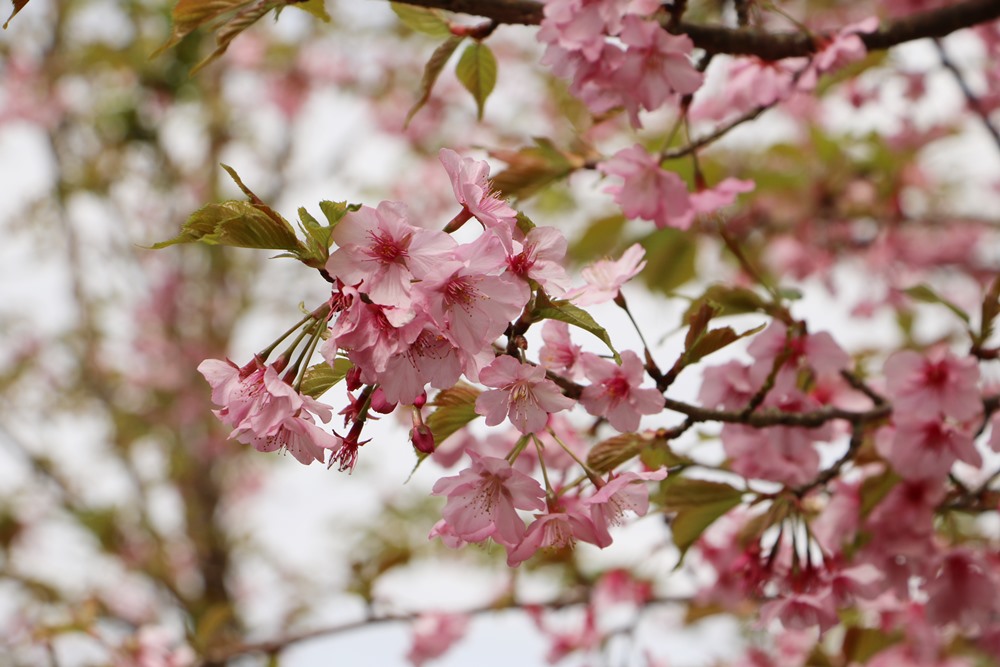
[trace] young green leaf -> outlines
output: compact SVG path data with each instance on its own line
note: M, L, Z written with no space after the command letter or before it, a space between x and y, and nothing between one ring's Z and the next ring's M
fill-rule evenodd
M394 2L390 2L390 6L399 19L410 29L441 39L448 38L452 33L448 22L437 10Z
M942 297L935 292L927 284L919 284L904 291L907 295L916 300L927 303L936 303L944 306L950 310L967 324L971 321L967 313L952 302Z
M662 492L660 499L665 510L675 512L671 525L674 542L683 555L687 550L713 522L738 505L742 500L743 492L725 483L677 476L673 476L662 482Z
M327 362L322 362L308 368L305 373L300 388L301 393L317 399L344 378L353 365L348 359L337 358L332 368Z
M434 85L439 75L447 62L464 39L463 37L452 35L441 44L435 50L425 66L420 86L420 96L408 112L404 124L404 128L408 126L413 117L426 103L429 99Z
M485 102L495 86L497 74L497 62L490 48L481 42L476 41L469 45L463 53L456 67L456 75L465 88L471 93L477 104L477 117L482 120Z
M426 423L431 429L435 443L439 445L448 437L470 422L478 416L475 410L475 402L480 392L470 385L460 382L453 387L440 391L431 403L438 408L427 418Z

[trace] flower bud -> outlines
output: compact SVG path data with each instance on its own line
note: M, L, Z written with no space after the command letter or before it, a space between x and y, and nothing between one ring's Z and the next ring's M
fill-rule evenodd
M410 434L410 438L415 449L419 452L426 454L430 454L434 452L435 446L433 435L429 427L425 424L418 424L411 429Z

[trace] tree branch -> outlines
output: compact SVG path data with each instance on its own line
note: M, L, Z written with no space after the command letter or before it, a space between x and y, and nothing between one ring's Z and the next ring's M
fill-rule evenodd
M681 22L671 25L672 15L665 14L661 21L671 33L688 35L696 47L712 53L724 53L736 55L752 55L765 60L779 60L792 57L809 56L817 51L816 38L830 37L831 33L819 33L812 35L801 32L769 32ZM942 37L963 28L1000 18L1000 2L996 0L965 0L939 8L912 14L884 24L877 32L858 35L869 51L885 50L899 44L924 38ZM538 25L543 18L543 4L534 0L399 0L407 4L485 17L505 24Z

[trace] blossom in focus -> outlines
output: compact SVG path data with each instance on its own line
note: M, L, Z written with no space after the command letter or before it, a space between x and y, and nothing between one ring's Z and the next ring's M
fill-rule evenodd
M640 272L647 265L644 259L645 251L637 242L627 249L618 260L600 260L583 269L581 274L586 284L569 291L563 295L564 299L573 301L576 305L583 306L594 305L606 302L615 298L624 284Z
M579 401L590 414L605 417L612 426L622 432L634 431L638 428L641 416L656 414L663 409L665 402L663 394L655 388L640 388L644 372L643 364L634 351L627 350L621 354L621 366L590 353L585 353L580 357L585 374L592 384L584 388Z
M456 245L451 236L442 232L417 228L407 222L405 205L395 202L381 202L376 210L366 206L355 212L348 213L333 229L332 239L339 247L328 259L325 267L328 273L348 285L360 285L359 291L364 292L376 304L406 308L409 302L411 282L420 279Z
M538 551L547 549L556 550L572 547L577 539L596 543L595 529L590 519L578 505L559 512L552 512L536 516L535 520L529 525L523 538L517 546L508 551L507 566L515 567L529 558Z
M546 379L544 368L523 363L507 355L502 355L480 371L479 382L493 389L484 392L477 397L475 411L485 417L487 426L497 426L507 418L523 434L538 432L545 428L549 414L572 408L575 401L563 395L556 383Z
M516 252L508 256L507 263L510 272L524 279L535 280L550 295L558 297L569 288L569 281L563 266L567 245L566 237L557 229L550 227L535 227L529 231L522 243L511 244Z
M499 228L506 233L516 229L516 211L512 208L496 193L492 190L489 180L489 166L486 162L469 158L462 158L457 152L443 147L439 153L439 157L451 180L455 196L458 202L487 229Z
M644 481L659 481L667 477L667 469L661 469L655 471L639 473L629 471L613 477L591 496L584 499L581 504L591 509L591 516L597 535L596 544L602 548L611 544L612 540L609 531L611 525L621 525L626 512L631 512L639 516L645 516L649 505L649 493Z
M469 449L472 465L455 476L445 477L437 481L432 490L432 495L447 496L447 501L441 515L449 527L448 534L468 542L478 542L488 538L512 548L519 544L525 532L524 524L516 509L541 511L545 508L543 490L536 480L512 468L506 460L492 457L483 457Z

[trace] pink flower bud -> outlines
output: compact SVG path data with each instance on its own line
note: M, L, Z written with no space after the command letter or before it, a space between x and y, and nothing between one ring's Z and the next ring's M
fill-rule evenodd
M413 427L410 432L410 438L415 449L419 452L426 454L430 454L434 452L435 446L433 435L429 427L424 424L420 424Z
M384 392L380 386L373 392L371 400L371 409L380 414L390 414L396 409L396 402L390 402L386 397Z
M360 367L354 366L347 373L345 377L345 381L348 391L356 391L362 386L361 375L361 371Z

